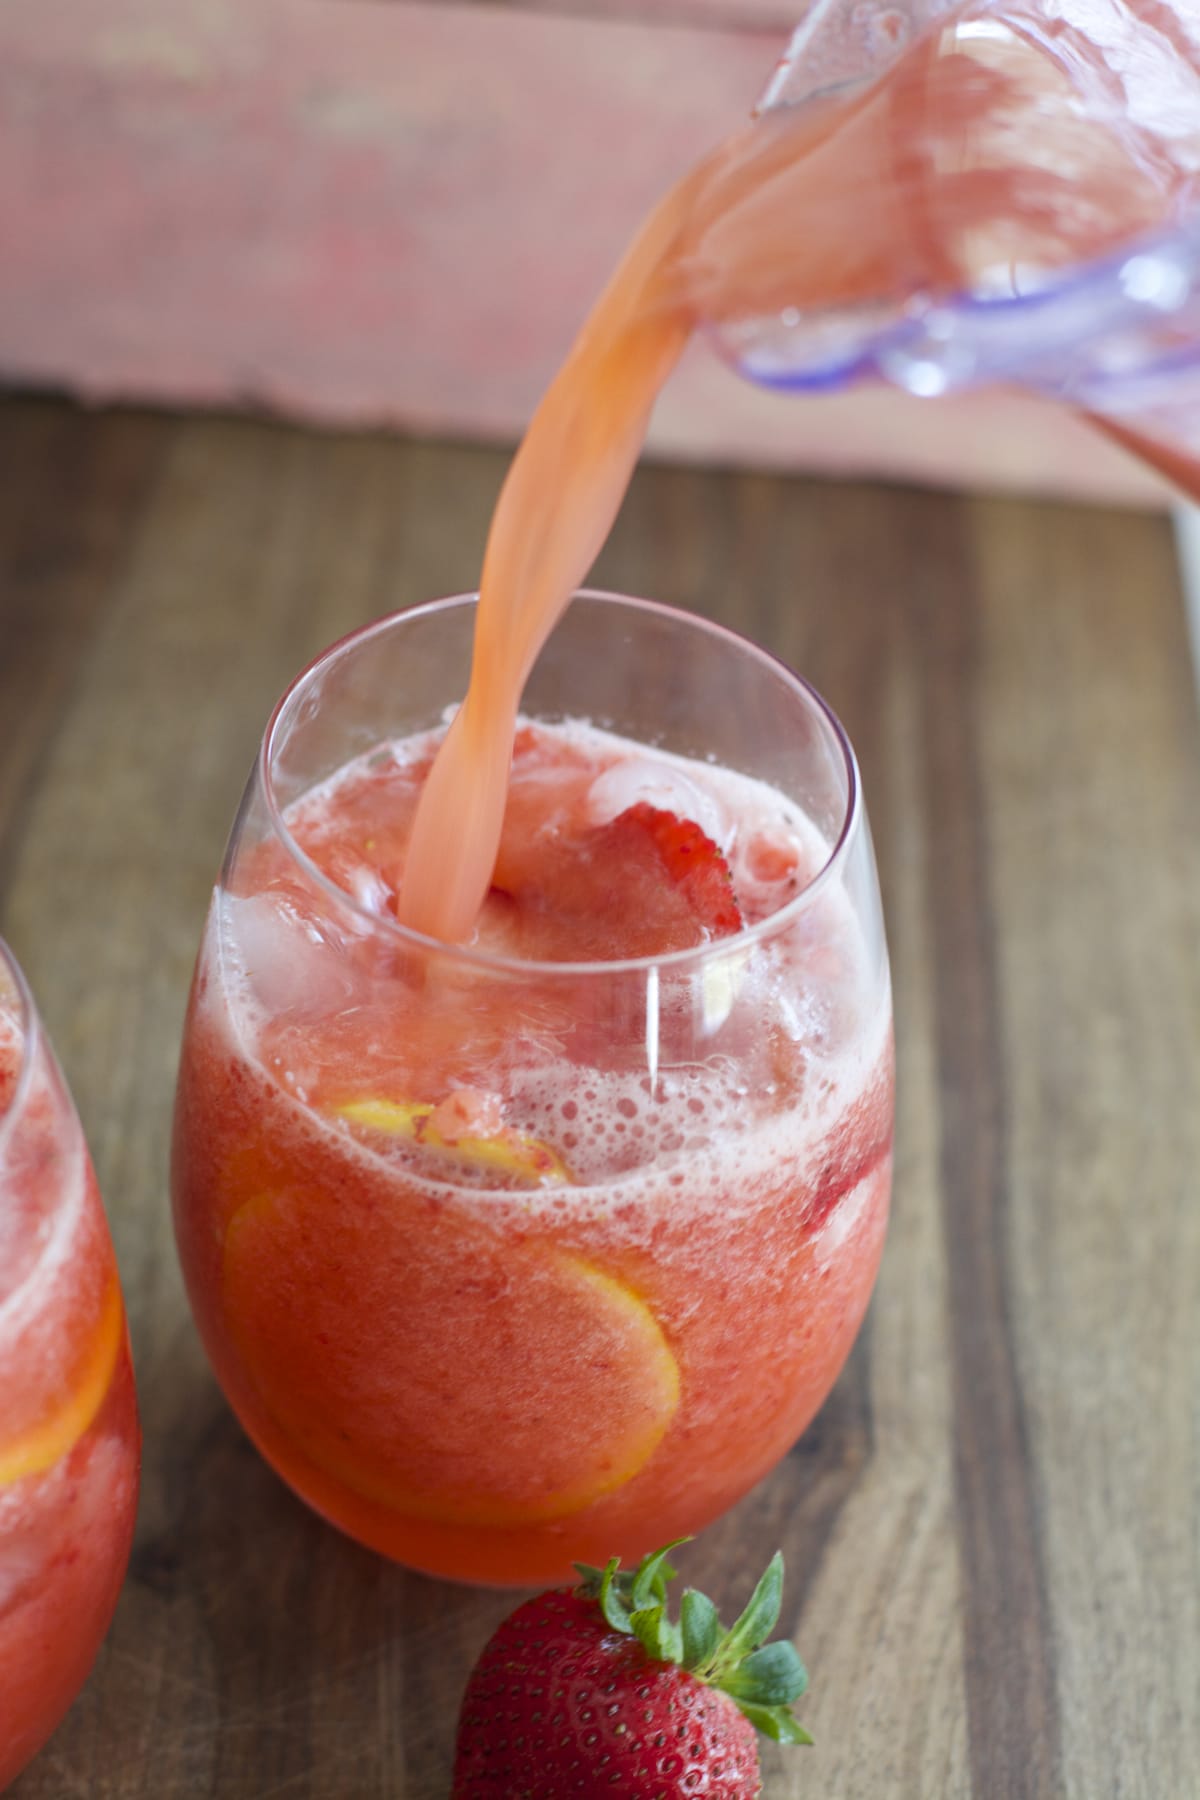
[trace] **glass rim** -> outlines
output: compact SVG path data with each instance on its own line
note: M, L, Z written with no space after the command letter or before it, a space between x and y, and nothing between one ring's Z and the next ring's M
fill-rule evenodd
M33 1079L33 1070L37 1055L40 1032L39 1018L29 985L19 961L4 938L0 935L0 962L12 983L16 1001L17 1027L21 1034L21 1062L13 1088L7 1103L0 1111L0 1155L4 1150L23 1108Z
M450 944L405 925L393 917L372 912L326 874L295 839L287 825L275 789L271 767L285 715L322 671L349 653L413 620L477 604L478 593L464 592L404 607L353 629L320 651L296 674L275 703L263 733L255 765L271 827L285 851L309 881L376 934L426 956L435 954L455 960L481 973L538 980L647 974L652 970L680 971L747 952L796 921L829 885L846 860L862 822L861 780L853 745L838 716L815 687L780 658L741 633L684 608L595 588L580 588L571 598L621 607L700 630L750 658L787 685L825 723L842 758L847 785L840 826L824 862L805 885L782 906L759 921L732 934L657 956L563 962L501 956L463 944Z

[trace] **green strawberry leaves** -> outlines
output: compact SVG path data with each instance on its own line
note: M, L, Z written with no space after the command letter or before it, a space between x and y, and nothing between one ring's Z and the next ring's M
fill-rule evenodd
M778 1622L783 1595L783 1556L776 1552L736 1623L726 1632L711 1599L690 1587L683 1592L678 1625L669 1618L666 1586L677 1574L666 1558L687 1539L679 1539L643 1559L635 1571L622 1571L615 1556L603 1570L577 1563L583 1593L597 1600L606 1623L615 1631L636 1637L651 1658L679 1665L702 1681L728 1694L757 1731L782 1744L811 1744L814 1740L792 1715L791 1706L806 1690L809 1677L791 1641L765 1642Z
M770 1706L790 1703L801 1697L807 1686L807 1674L791 1642L782 1640L754 1651L728 1673L721 1685L736 1698Z
M682 1641L679 1627L670 1621L665 1605L658 1603L652 1606L634 1611L630 1618L630 1627L650 1656L665 1662L682 1663Z
M815 1741L803 1726L798 1723L786 1707L765 1707L739 1700L739 1709L754 1727L764 1735L781 1744L811 1746Z
M655 1601L664 1603L666 1596L666 1584L676 1576L677 1572L666 1560L671 1551L689 1540L683 1538L644 1558L633 1576L630 1588L630 1597L632 1608L637 1611L649 1606Z
M681 1601L682 1662L685 1667L694 1670L711 1664L724 1635L717 1609L705 1594L689 1588L684 1590Z
M581 1563L574 1564L581 1577L581 1590L597 1600L606 1621L617 1632L636 1635L650 1654L661 1660L680 1662L681 1647L677 1628L670 1624L665 1607L667 1583L678 1573L666 1560L672 1550L690 1540L682 1538L645 1558L635 1571L620 1571L618 1557L613 1557L603 1570Z
M777 1623L781 1607L783 1579L783 1557L777 1551L756 1587L744 1611L729 1632L726 1642L728 1655L734 1660L763 1644Z

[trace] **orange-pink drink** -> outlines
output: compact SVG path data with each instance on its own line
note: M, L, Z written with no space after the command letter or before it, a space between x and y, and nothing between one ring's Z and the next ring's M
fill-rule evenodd
M827 1394L862 1319L881 1254L891 1172L892 1076L889 985L873 867L851 751L831 715L788 671L737 638L663 609L596 597L575 601L554 663L533 684L547 716L519 730L496 877L468 945L448 949L398 925L396 881L474 610L467 601L398 616L336 647L297 683L276 712L209 917L186 1029L176 1122L174 1193L178 1240L196 1318L220 1379L249 1433L286 1479L333 1522L395 1559L455 1578L531 1583L698 1528L736 1500L785 1453ZM720 687L744 699L741 719L710 717ZM441 630L456 642L436 668L430 645Z
M14 965L0 946L0 1790L17 1775L58 1724L88 1674L112 1615L129 1554L137 1495L140 1441L122 1298L104 1214L78 1121Z

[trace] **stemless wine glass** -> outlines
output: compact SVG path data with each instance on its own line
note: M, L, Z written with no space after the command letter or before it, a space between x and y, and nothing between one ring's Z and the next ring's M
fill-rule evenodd
M396 923L393 881L432 744L465 685L475 599L454 598L384 619L334 645L295 680L270 719L211 906L186 1023L176 1114L172 1184L177 1238L195 1316L221 1383L252 1439L301 1496L351 1535L410 1566L460 1579L531 1584L695 1530L730 1506L784 1454L824 1400L862 1321L881 1253L890 1188L893 1084L889 977L874 863L853 752L840 725L815 692L771 656L720 627L652 603L590 593L576 598L534 669L516 748L523 826L510 805L505 856L539 867L538 782L570 778L601 824L640 805L694 820L726 848L742 882L773 898L757 922L692 948L622 960L545 962L500 950L494 935L449 948ZM653 920L654 902L607 849L593 875L600 937L620 914Z
M140 1438L124 1311L114 1254L82 1130L19 968L0 940L0 1790L5 1787L51 1734L86 1678L115 1608L131 1545L139 1481Z

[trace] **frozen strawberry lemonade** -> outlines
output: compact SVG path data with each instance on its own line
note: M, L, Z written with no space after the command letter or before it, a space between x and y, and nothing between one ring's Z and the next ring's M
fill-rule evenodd
M0 1790L14 1778L59 1722L85 1679L113 1612L129 1553L137 1494L139 1435L123 1308L116 1267L94 1178L78 1124L36 1028L32 1035L0 949Z
M889 989L881 934L859 917L843 859L795 803L756 779L640 746L580 723L523 724L517 734L503 836L492 885L469 945L450 951L393 924L409 829L440 731L377 744L289 805L280 827L233 858L214 901L197 971L181 1071L174 1160L177 1233L196 1316L220 1378L247 1429L282 1474L332 1521L393 1558L458 1578L525 1584L695 1529L733 1503L786 1451L824 1399L858 1330L880 1257L890 1184L892 1084Z

